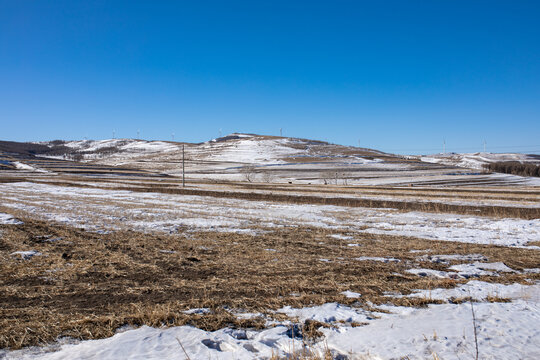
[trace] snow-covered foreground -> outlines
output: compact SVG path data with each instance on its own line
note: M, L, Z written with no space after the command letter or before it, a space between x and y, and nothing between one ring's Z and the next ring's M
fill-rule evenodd
M266 328L260 331L225 328L214 332L208 332L192 327L152 328L145 326L135 329L121 329L115 336L101 340L79 341L64 339L44 348L31 348L15 351L0 350L0 358L13 359L242 359L269 358L275 355L283 357L303 350L304 343L296 325L313 319L333 326L319 329L325 337L309 345L309 350L321 354L327 350L339 359L391 359L407 357L411 359L473 359L476 352L474 328L477 332L479 359L540 359L540 283L504 285L479 281L470 281L454 289L419 289L408 295L392 294L387 296L439 300L445 303L424 308L400 307L387 305L375 306L369 311L359 307L333 303L297 309L286 306L277 311L299 320L278 322L266 317ZM435 240L510 246L527 246L527 242L540 240L540 220L500 219L476 216L414 212L404 213L389 209L350 208L337 206L288 204L207 197L59 186L26 182L0 184L0 198L2 209L0 224L15 226L21 222L8 212L18 210L34 217L85 227L90 230L131 229L141 231L177 232L188 231L264 232L272 228L287 226L307 226L334 229L341 234L328 235L356 249L355 234L361 233L403 235ZM467 263L449 266L447 271L428 269L410 269L408 273L439 278L466 279L472 276L510 274L519 273L500 262L490 262L483 254L453 255L419 254L418 259L439 264L459 260ZM33 256L46 257L37 252L17 251L7 254L15 260L31 263ZM355 260L375 262L401 262L395 258L362 256ZM475 322L470 302L452 303L448 299L463 299L470 297L474 299ZM344 290L343 295L350 299L362 299L362 294ZM534 268L519 272L524 278L540 269ZM191 309L203 317L210 309ZM235 314L241 317L264 316L260 314ZM490 299L512 300L508 302L486 302Z
M246 232L253 232L259 229L280 227L293 225L319 227L356 232L412 236L426 239L510 246L525 246L528 242L540 240L540 220L498 219L476 216L414 212L405 213L387 209L354 208L323 205L304 205L251 201L197 196L175 195L89 188L65 187L25 182L0 184L0 197L3 206L24 211L34 216L96 230L109 229L132 229L142 231L154 231L175 232L180 229Z
M327 341L330 347L344 353L360 354L373 359L411 358L424 359L431 358L454 359L475 358L474 328L470 304L431 305L428 309L400 309L402 314L386 317L368 326L351 329L346 332L328 331ZM479 353L481 359L536 359L540 354L540 347L536 339L540 334L538 326L540 322L540 307L535 303L519 300L511 303L479 303L474 305L477 326Z
M471 303L431 305L427 309L387 306L379 307L389 313L378 312L370 313L363 310L336 304L328 304L312 308L280 310L297 317L301 321L311 319L333 323L338 326L331 328L321 328L325 339L309 345L309 350L320 354L329 349L335 357L355 359L394 359L407 357L411 359L470 359L475 357L476 351L474 328L476 327L478 342L478 351L481 359L537 359L540 355L540 344L537 340L540 334L540 285L504 285L473 281L456 289L437 291L437 298L446 299L457 293L474 296L473 291L480 291L478 299L492 292L513 300L507 303L474 302L475 322L473 319ZM121 332L108 339L77 342L66 340L44 349L35 348L3 353L6 359L181 359L240 359L268 358L274 355L285 356L303 349L302 338L291 336L291 323L279 323L262 331L224 329L214 332L207 332L188 326L155 329L146 326ZM337 324L339 320L364 322L365 326L354 327Z

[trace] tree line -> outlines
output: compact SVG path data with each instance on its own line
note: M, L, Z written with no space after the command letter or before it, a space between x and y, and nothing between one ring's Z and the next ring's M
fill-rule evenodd
M505 162L496 162L488 163L483 165L484 170L488 171L497 172L516 175L523 176L529 176L540 177L540 165L533 164L529 163L522 163L515 161L509 161Z

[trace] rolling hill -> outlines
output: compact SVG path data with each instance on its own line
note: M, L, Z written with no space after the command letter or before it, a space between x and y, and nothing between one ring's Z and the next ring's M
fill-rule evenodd
M165 176L180 176L182 172L182 159L185 158L185 168L191 180L214 181L289 182L303 184L385 185L392 186L415 185L441 186L464 185L537 185L535 179L499 174L488 174L481 171L482 163L509 158L524 161L540 161L533 156L513 154L450 154L427 156L401 156L370 149L333 144L321 141L295 138L235 133L203 143L188 143L131 139L86 140L70 141L57 140L48 142L30 143L0 142L0 169L15 171L36 171L58 173Z

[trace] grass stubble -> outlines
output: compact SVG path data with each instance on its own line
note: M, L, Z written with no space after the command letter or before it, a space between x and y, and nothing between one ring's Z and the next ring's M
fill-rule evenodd
M425 306L439 301L428 298L387 297L387 293L408 294L417 289L452 288L467 280L425 278L405 273L406 269L419 267L443 270L460 260L445 264L419 260L419 254L409 250L429 250L431 254L484 254L490 262L501 261L515 270L538 267L540 256L536 250L427 240L400 236L356 234L348 241L327 236L337 232L321 228L291 227L276 229L259 229L258 235L234 233L185 231L175 234L145 233L132 231L90 232L79 228L21 217L24 223L19 225L0 225L0 348L16 349L33 345L43 345L65 336L81 339L96 339L112 336L118 328L125 325L174 326L189 324L204 330L212 331L225 327L263 329L266 321L263 317L241 319L234 315L238 312L260 312L268 318L283 320L287 317L274 311L284 306L303 307L335 302L371 310L371 304L390 303L407 306ZM540 274L505 273L497 277L483 276L480 280L504 283L521 282L540 279ZM355 260L359 256L397 258L401 261L388 263ZM26 260L10 253L23 250L36 250L43 254ZM329 325L304 323L302 327L308 337L316 337L318 327ZM204 307L212 310L206 314L185 314L185 310ZM349 290L363 294L359 299L350 299L339 293ZM351 248L348 243L360 244Z

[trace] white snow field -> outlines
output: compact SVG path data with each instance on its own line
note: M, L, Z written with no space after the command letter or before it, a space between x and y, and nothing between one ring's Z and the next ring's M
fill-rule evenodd
M390 209L353 208L340 206L291 204L157 193L145 193L129 191L59 186L26 182L0 184L0 198L4 207L21 210L37 217L96 230L117 229L132 229L140 231L158 231L173 233L183 229L235 232L254 232L253 227L273 228L293 225L319 227L365 233L412 236L426 239L508 246L526 246L528 242L540 240L540 219L531 220L417 212L400 212Z

